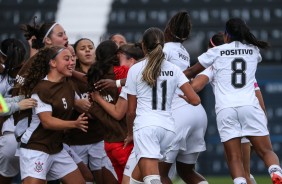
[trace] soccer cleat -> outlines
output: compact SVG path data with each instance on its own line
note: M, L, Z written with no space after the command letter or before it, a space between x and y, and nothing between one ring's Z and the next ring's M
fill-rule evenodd
M279 175L275 173L272 173L271 179L272 179L273 184L282 184L282 177Z

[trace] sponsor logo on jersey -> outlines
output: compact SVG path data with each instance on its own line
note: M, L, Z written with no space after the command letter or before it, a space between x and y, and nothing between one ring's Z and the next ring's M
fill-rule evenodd
M173 71L161 71L160 74L160 76L173 76Z
M251 49L231 49L229 50L221 50L220 53L221 56L226 55L226 56L231 55L251 55L253 54L253 50Z
M181 53L178 53L179 58L184 60L189 61L189 57Z

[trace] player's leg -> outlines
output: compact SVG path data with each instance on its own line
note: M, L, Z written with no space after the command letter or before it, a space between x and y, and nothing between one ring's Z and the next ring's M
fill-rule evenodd
M242 138L241 143L242 155L244 171L245 171L245 177L248 184L252 184L250 176L250 154L251 148L250 150L251 145L249 141L250 140L242 140L247 138Z
M264 162L268 169L270 176L271 176L274 183L282 183L282 171L280 166L279 159L275 153L273 151L269 135L269 132L267 126L267 120L264 111L260 108L252 106L243 106L239 108L238 109L239 113L238 114L239 118L242 123L242 127L243 135L249 135L248 138L253 146L254 149L258 155Z
M197 161L198 157L200 153L199 152L195 153L183 154L181 150L180 153L177 158L176 166L178 175L179 175L184 182L191 184L197 184L201 182L204 184L205 182L206 184L208 183L204 177L195 170L195 165ZM186 152L184 151L183 151L184 153Z
M168 175L171 167L172 165L172 163L163 162L159 162L159 171L161 178L161 182L164 184L172 184L172 182Z
M14 176L16 176L19 172L19 158L15 156L15 154L18 144L16 140L13 132L4 132L4 135L0 136L0 183L3 184L10 184Z

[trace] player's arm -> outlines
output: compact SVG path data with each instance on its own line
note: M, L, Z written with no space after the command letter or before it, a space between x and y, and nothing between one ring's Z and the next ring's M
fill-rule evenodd
M44 112L42 112L38 114L40 120L44 128L48 129L57 130L62 130L76 128L83 130L81 131L87 132L87 128L88 128L87 124L88 124L87 118L84 113L80 115L77 119L77 120L72 121L68 121L57 118L52 116L52 112L48 111Z
M128 102L128 107L126 115L127 126L128 130L128 135L126 139L125 140L125 147L128 143L132 142L133 138L133 123L136 116L137 100L137 99L136 95L133 95L127 94Z
M183 71L183 72L186 76L188 79L194 78L198 73L202 72L205 68L206 67L202 66L198 61L196 64L190 67Z
M95 101L110 115L115 119L117 120L121 120L125 115L127 110L127 100L121 97L119 97L116 103L117 104L112 104L103 99L102 95L101 97L98 91L95 91L90 94L93 101Z
M85 74L84 73L73 70L72 74L72 78L73 77L84 83L87 83L87 78Z
M195 91L195 92L199 92L200 91L204 88L207 83L208 85L209 79L206 75L199 75L191 81L190 80L190 84Z
M182 95L178 95L181 97L185 100L190 104L195 106L200 104L201 102L200 98L196 93L188 82L187 82L183 84L180 88L184 94L184 96Z
M123 78L123 79L114 80L110 79L102 79L97 82L93 85L96 87L94 88L98 90L102 90L112 87L120 87L125 85L126 79L127 78Z

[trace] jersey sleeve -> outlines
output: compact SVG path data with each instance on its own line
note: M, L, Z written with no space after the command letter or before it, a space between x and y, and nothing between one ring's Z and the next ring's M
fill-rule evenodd
M35 108L35 113L38 114L42 112L52 112L52 106L49 104L44 103L39 97L37 94L32 94L31 98L35 99L37 102L37 106Z
M175 68L177 69L177 77L178 75L177 80L178 78L177 86L180 88L184 83L189 82L189 80L179 68Z
M166 60L169 61L171 60L171 56L169 47L165 45L163 49L163 51L165 55Z
M138 73L133 69L136 67L132 66L129 70L127 77L125 86L123 88L125 93L132 95L137 95L137 77L136 73Z
M205 69L205 70L198 74L199 75L204 75L208 77L209 78L209 82L211 82L213 79L214 75L213 71L213 67L211 66Z
M212 65L217 58L218 57L217 52L217 48L215 47L216 48L212 48L208 49L208 51L200 55L198 58L199 63L204 67L207 68Z
M124 90L123 87L119 96L120 97L126 100L127 100L127 94Z

